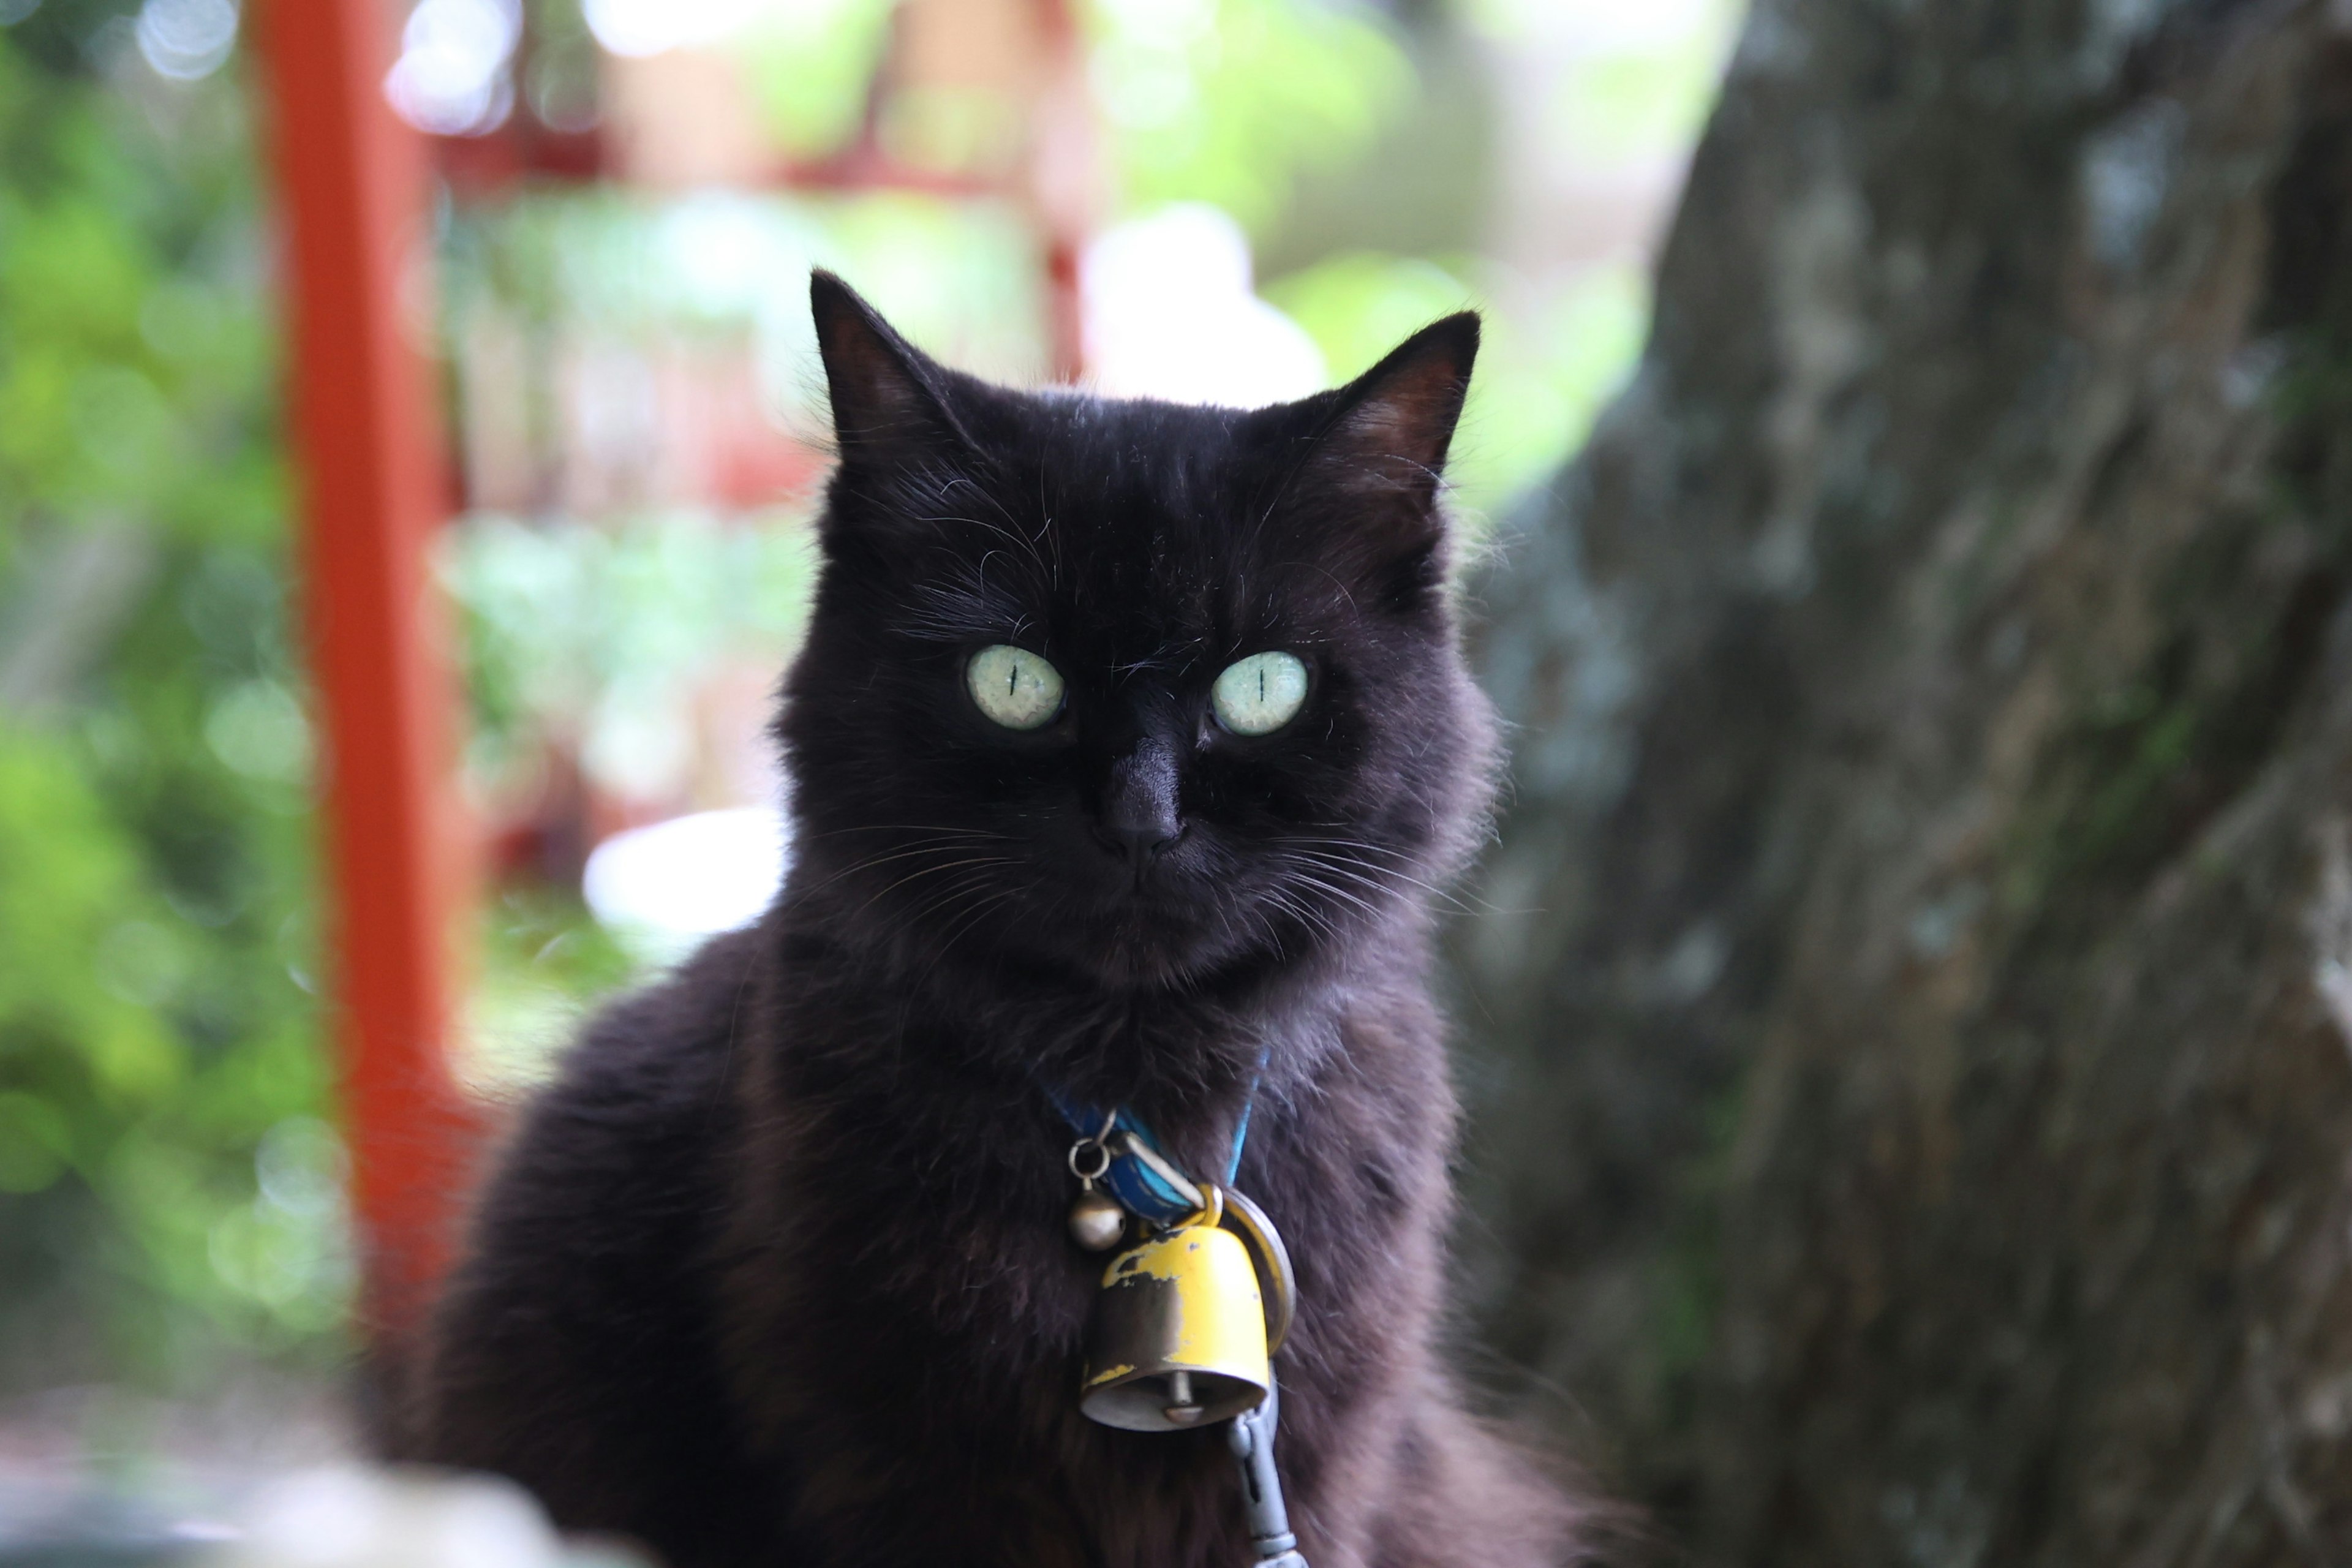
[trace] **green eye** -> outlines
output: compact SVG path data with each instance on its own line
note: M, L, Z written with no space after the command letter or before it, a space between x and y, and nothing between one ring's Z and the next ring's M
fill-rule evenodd
M1249 656L1230 665L1219 675L1213 689L1213 704L1219 721L1229 731L1246 736L1264 735L1280 728L1297 715L1306 700L1308 681L1306 665L1288 652L1270 651Z
M1025 649L1007 645L993 645L972 655L967 668L967 684L973 700L984 715L1001 726L1020 731L1038 729L1055 718L1062 707L1065 680L1047 660Z

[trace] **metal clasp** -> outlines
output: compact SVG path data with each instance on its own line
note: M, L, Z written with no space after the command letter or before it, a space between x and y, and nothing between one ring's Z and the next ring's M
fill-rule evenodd
M1258 1407L1233 1419L1228 1431L1229 1447L1238 1460L1246 1521L1259 1568L1309 1568L1288 1525L1286 1503L1272 1449L1278 1415L1279 1391L1276 1384Z
M1106 1119L1100 1132L1076 1139L1068 1151L1067 1164L1071 1173L1081 1182L1083 1189L1091 1191L1095 1182L1104 1177L1109 1170L1114 1156L1107 1142L1116 1123L1117 1113L1115 1109Z

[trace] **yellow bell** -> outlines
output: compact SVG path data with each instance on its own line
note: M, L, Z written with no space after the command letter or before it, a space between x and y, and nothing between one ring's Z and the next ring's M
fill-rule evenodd
M1265 1309L1248 1248L1234 1232L1218 1227L1216 1205L1192 1221L1168 1230L1118 1256L1106 1271L1091 1324L1081 1399L1083 1414L1108 1426L1139 1431L1178 1430L1222 1420L1255 1408L1265 1399L1271 1380Z

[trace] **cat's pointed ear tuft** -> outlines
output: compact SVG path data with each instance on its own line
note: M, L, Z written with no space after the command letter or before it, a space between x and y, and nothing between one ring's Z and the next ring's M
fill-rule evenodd
M1269 419L1289 421L1284 441L1307 440L1306 458L1285 487L1301 519L1318 519L1326 564L1360 583L1359 599L1405 610L1429 606L1441 596L1449 569L1449 525L1438 498L1444 465L1462 411L1479 342L1480 318L1468 310L1441 320L1415 333L1349 385L1268 413ZM1303 416L1312 423L1304 432L1296 422Z
M948 374L902 338L876 310L835 274L818 268L811 276L811 306L819 349L826 375L836 442L844 461L887 460L962 444L964 435L948 405Z
M1438 321L1412 335L1339 394L1336 412L1319 443L1318 458L1345 489L1383 494L1423 506L1433 503L1467 391L1480 340L1480 317L1466 310Z

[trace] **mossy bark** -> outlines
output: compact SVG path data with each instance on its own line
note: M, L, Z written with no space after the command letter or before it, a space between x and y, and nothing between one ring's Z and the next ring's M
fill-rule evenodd
M2352 1562L2352 12L2338 5L1767 0L1752 14L1660 267L1657 326L1636 376L1583 457L1475 582L1489 685L1517 730L1511 800L1457 952L1473 1125L1467 1253L1487 1336L1578 1410L1627 1479L1708 1561L1763 1564L2238 1564Z

